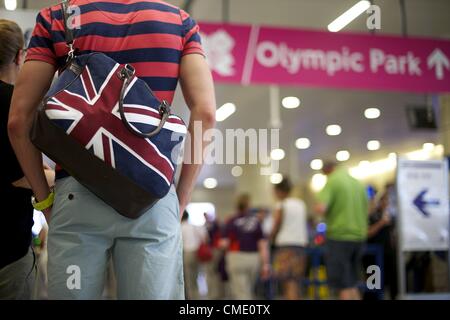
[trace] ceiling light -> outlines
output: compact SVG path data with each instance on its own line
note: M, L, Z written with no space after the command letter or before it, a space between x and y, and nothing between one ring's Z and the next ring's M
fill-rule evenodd
M317 192L321 190L325 187L327 180L327 176L323 174L314 174L311 181L311 187L313 191Z
M380 145L381 146L379 141L377 140L372 140L367 143L367 149L370 151L375 151L380 149Z
M279 173L275 173L270 176L270 182L273 184L277 184L281 183L283 179L283 175Z
M309 139L307 138L300 138L296 140L295 144L296 148L301 149L307 149L309 148L311 144Z
M277 161L282 160L285 156L285 151L282 149L275 149L273 150L272 150L270 155L273 160Z
M366 160L362 160L364 161L360 161L359 166L361 168L368 168L371 164L371 162Z
M331 32L338 32L364 12L368 9L369 9L371 5L370 1L364 0L358 2L328 25L328 30Z
M204 180L203 184L205 188L210 189L215 189L217 187L218 183L216 179L214 178L208 178Z
M435 148L435 150L434 150L436 154L442 157L443 157L444 153L444 149L443 145L439 144L441 145L436 145Z
M353 167L349 169L349 173L355 178L358 179L363 180L370 177L374 177L380 175L393 171L396 167L396 159L391 156L387 158L371 162L367 164L361 165L361 161L359 166Z
M294 109L299 107L301 103L301 101L296 97L291 96L289 97L285 97L282 101L282 106L287 109Z
M435 146L435 144L433 143L424 143L423 146L423 150L430 152L434 150Z
M336 153L336 159L341 162L349 160L350 156L350 153L346 150L341 150Z
M17 6L17 0L4 0L4 3L6 10L12 11L16 10Z
M316 170L321 170L323 167L323 161L320 159L315 159L311 161L310 165L311 169Z
M364 112L364 116L368 119L376 119L380 117L381 113L381 111L377 108L367 108Z
M226 103L218 109L216 111L216 121L220 122L223 121L229 117L236 111L236 107L235 104L231 103Z
M243 173L243 168L240 166L234 166L231 171L231 174L235 177L240 177Z
M340 126L333 124L335 125L331 125L327 126L326 131L326 133L330 136L336 136L340 134L341 134L342 130Z

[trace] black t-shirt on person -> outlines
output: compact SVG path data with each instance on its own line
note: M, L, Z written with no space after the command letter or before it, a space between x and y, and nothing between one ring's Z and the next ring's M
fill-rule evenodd
M33 208L31 204L32 191L27 189L13 187L12 182L19 180L24 176L23 172L16 157L8 138L7 127L8 117L13 89L13 86L1 81L0 82L0 163L2 167L0 177L0 201L1 205L0 214L0 269L20 259L28 252L31 242L31 230L33 223Z

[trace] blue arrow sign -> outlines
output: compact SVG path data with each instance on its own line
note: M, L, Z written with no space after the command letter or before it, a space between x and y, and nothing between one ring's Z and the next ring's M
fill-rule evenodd
M426 194L428 191L428 189L425 189L421 192L420 192L414 200L413 203L417 208L424 216L428 217L431 215L430 214L426 209L427 206L436 206L440 205L440 201L436 199L426 201L424 198Z

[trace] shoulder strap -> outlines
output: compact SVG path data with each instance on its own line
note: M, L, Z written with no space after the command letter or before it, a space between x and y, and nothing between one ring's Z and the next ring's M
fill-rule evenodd
M61 5L62 13L64 21L63 21L65 33L65 39L68 46L72 45L74 41L73 29L68 26L69 20L69 13L68 15L69 8L69 4L70 6L69 0L62 0Z

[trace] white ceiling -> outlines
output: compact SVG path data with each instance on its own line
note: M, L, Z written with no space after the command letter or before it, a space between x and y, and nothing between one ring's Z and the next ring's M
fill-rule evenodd
M309 162L315 158L332 158L339 149L348 149L352 156L348 164L353 165L362 160L374 160L385 157L388 153L406 151L420 148L425 141L440 142L436 132L412 132L407 125L404 107L411 104L426 104L430 97L415 94L323 89L295 88L281 88L281 96L295 95L301 99L302 105L296 110L281 110L283 126L281 132L281 146L287 151L287 158L281 162L281 171L292 175L303 182L310 178L313 172L309 167ZM355 3L357 0L230 0L230 22L288 26L324 30L331 21ZM232 128L267 128L269 120L269 88L264 86L244 87L218 84L216 88L218 104L233 102L238 106L238 111L223 123L218 124L219 129ZM415 36L450 38L449 0L406 0L408 35ZM399 0L376 0L373 2L381 7L382 19L382 28L378 33L401 34L401 25ZM222 21L222 0L195 0L191 13L198 21ZM202 177L216 177L221 185L232 185L235 181L230 172L231 166L216 166L203 168ZM380 119L367 121L363 116L364 108L373 106L379 107L383 113ZM339 137L328 137L325 133L325 126L334 122L342 126L343 132ZM294 145L295 139L303 136L310 138L312 145L310 149L303 151L295 150ZM345 31L367 32L364 18L359 18L346 27ZM381 150L374 152L367 151L366 146L367 140L380 139L382 146ZM38 8L57 2L50 0L28 1L31 8ZM181 5L185 1L179 0L169 0L170 4ZM174 104L183 105L179 94Z

